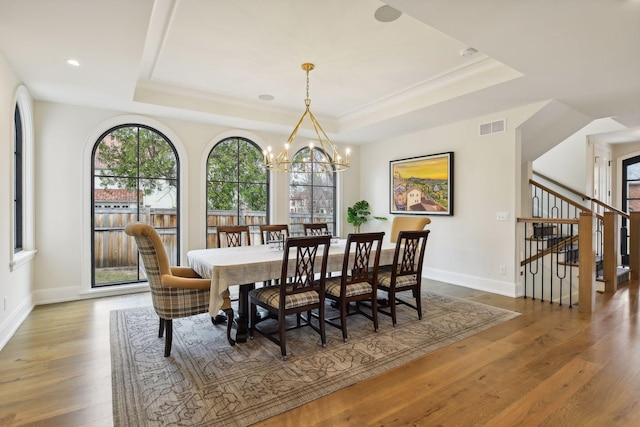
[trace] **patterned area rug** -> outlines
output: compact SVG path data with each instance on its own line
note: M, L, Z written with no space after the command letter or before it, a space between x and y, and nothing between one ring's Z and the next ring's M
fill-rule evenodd
M172 357L163 357L164 340L157 337L158 318L151 307L111 311L111 346L114 426L154 426L177 425L202 426L246 426L260 421L360 381L384 372L428 353L466 338L515 317L518 313L431 292L423 292L423 320L419 322L415 311L404 306L398 306L398 325L393 329L390 317L380 314L380 332L374 333L371 321L360 315L348 317L349 342L343 343L339 329L327 325L327 348L321 348L319 336L309 327L287 332L288 361L280 361L280 348L257 333L254 340L230 348L225 337L225 324L213 326L207 314L174 320Z

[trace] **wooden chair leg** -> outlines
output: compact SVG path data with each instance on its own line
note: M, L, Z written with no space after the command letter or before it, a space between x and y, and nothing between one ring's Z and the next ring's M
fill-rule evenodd
M170 319L165 319L166 336L165 341L165 346L164 357L169 357L170 355L172 344L172 320Z
M377 304L377 298L375 298L375 294L373 299L372 297L371 308L375 332L379 332L379 325L378 318L377 313L378 315Z
M281 314L280 312L278 322L279 320L279 336L281 351L282 360L284 361L287 360L286 347L286 319L282 312Z
M327 345L326 340L326 333L324 315L324 305L319 306L318 315L319 326L321 338L322 348L326 348ZM311 321L311 317L309 317L309 322Z
M348 305L343 298L340 303L340 310L341 326L343 338L344 343L345 341L346 343L348 339L347 334L347 327L346 322L348 306Z
M392 320L392 323L394 327L395 327L397 323L396 312L396 297L395 290L390 290L389 295L389 301Z

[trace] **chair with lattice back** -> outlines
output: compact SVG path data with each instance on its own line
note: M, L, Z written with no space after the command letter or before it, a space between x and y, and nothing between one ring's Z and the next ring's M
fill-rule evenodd
M286 339L286 331L306 326L310 327L320 334L322 346L326 347L326 340L324 316L326 270L330 243L330 236L291 237L285 241L281 273L279 286L269 286L249 291L249 298L251 318L249 331L249 335L252 339L256 331L280 346L282 359L287 360ZM278 328L275 332L259 326L256 306L260 306L278 319ZM296 313L297 321L294 325L287 327L286 317ZM318 326L314 325L311 320L318 316ZM316 268L316 260L321 263L320 268ZM317 315L312 317L312 310L317 311ZM306 319L301 316L303 312L307 313ZM295 263L292 270L289 263ZM322 255L319 261L317 255Z
M347 317L356 314L361 314L373 321L375 331L378 331L377 302L377 279L381 249L384 232L376 232L372 233L360 233L348 235L344 254L342 271L340 277L333 277L327 280L325 296L334 302L340 311L340 316L326 319L327 323L342 330L343 340L347 342ZM363 311L361 304L366 300L371 312Z
M272 224L268 225L260 225L260 229L261 243L264 244L268 243L270 241L282 241L286 240L289 236L289 229L287 224Z
M303 226L305 236L322 235L329 234L328 223L304 223Z
M379 308L379 312L391 316L393 325L397 324L396 305L401 304L409 306L417 311L419 320L422 319L421 291L422 271L427 240L430 233L429 229L419 231L400 231L397 239L393 263L390 270L380 272L378 279L378 289L387 292L390 312ZM412 303L404 299L398 298L398 293L411 291L416 303Z
M233 225L229 226L216 226L217 238L217 244L219 248L227 247L250 246L251 244L251 237L249 225Z

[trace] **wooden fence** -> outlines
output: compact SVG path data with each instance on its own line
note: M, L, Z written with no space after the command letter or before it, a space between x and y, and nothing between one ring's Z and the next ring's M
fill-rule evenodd
M177 249L177 216L175 210L167 209L149 209L139 212L135 209L116 209L107 208L94 210L94 264L96 269L129 267L138 265L138 254L134 239L124 234L124 228L130 223L137 221L151 224L158 232L163 242L171 264L177 263L178 258ZM207 247L212 248L217 247L216 227L220 225L231 225L238 224L238 218L235 211L210 211L207 215ZM267 223L265 213L248 211L243 213L240 223L249 225L251 230L251 239L253 244L260 244L259 226ZM309 215L298 213L290 215L290 231L292 236L303 235L302 224L309 221ZM323 216L315 216L315 222L331 222L331 214Z

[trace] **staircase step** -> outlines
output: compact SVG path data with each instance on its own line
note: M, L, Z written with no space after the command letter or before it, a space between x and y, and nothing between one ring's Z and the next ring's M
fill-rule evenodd
M556 227L555 225L547 224L542 224L534 223L533 226L533 236L536 237L541 237L550 235L555 234Z

